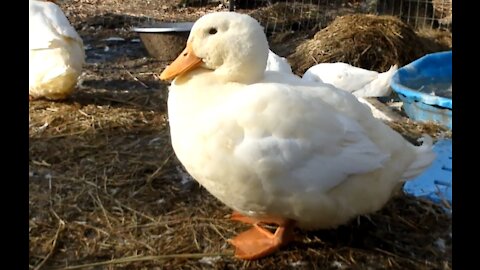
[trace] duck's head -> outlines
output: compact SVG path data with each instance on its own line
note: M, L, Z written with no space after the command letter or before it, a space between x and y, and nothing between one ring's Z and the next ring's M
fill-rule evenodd
M233 12L218 12L205 15L196 21L191 30L185 50L163 71L160 77L163 80L170 80L187 73L197 68L203 68L211 70L225 81L244 83L251 83L260 80L263 76L266 66L268 55L268 43L262 27L255 19L247 15Z

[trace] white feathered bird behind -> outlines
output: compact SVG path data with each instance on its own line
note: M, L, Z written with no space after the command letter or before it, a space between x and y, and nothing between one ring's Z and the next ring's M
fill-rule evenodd
M276 71L284 73L293 73L291 67L286 58L278 56L278 55L269 50L269 54L268 55L266 71Z
M321 82L331 84L340 89L350 92L357 97L377 97L388 96L391 92L390 83L391 79L398 67L397 65L393 65L388 71L382 73L353 66L346 63L337 62L335 63L320 63L308 69L303 76L303 79L310 81Z
M369 107L375 117L387 121L392 121L392 118L381 111L374 106L364 98L373 97L388 96L391 92L390 87L390 80L394 73L397 69L397 65L392 66L390 70L384 73L380 73L359 68L338 62L339 63L323 63L312 67L306 72L302 78L303 80L330 84L342 90L353 93L359 101ZM293 75L291 67L286 59L277 55L269 49L266 71L276 71L286 74Z
M78 78L81 73L85 60L85 53L82 39L71 25L60 7L54 3L46 1L29 0L29 7L29 94L31 98L45 98L55 100L66 98L74 89Z

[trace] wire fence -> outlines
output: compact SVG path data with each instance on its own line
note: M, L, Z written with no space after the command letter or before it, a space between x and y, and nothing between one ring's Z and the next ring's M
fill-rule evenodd
M403 20L416 28L420 27L441 28L447 28L451 26L452 22L451 20L452 16L452 0L384 0L382 1L378 1L376 8L376 12L380 14L387 14L397 16Z
M233 11L251 13L257 17L266 28L273 32L279 32L295 30L315 26L323 27L337 16L352 13L362 13L382 15L392 15L398 17L415 28L427 27L428 28L442 28L451 30L452 18L452 0L229 0L220 1L228 10ZM184 0L185 6L198 6L207 5L218 1L208 0ZM288 25L284 22L288 19L296 20L298 22Z
M129 28L149 25L153 26L159 22L177 22L194 21L204 14L213 11L234 11L249 14L258 20L264 27L267 33L281 33L291 31L321 29L325 27L337 17L342 15L363 13L364 14L389 15L396 16L416 29L422 28L445 29L451 32L452 18L452 0L152 0L148 1L140 0L125 1L125 5L119 5L112 7L107 1L91 6L91 13L98 15L81 17L73 7L69 14L77 17L75 26L79 28L100 28L120 29L127 32Z

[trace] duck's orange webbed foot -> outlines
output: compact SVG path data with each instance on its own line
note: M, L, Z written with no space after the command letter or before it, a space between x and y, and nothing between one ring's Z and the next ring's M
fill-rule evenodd
M253 260L261 258L271 254L276 251L282 246L293 240L293 221L287 219L275 218L257 219L241 215L239 212L233 212L231 219L249 224L253 224L253 228L241 233L228 241L236 248L235 252L235 256L240 259ZM275 224L279 226L274 233L273 233L259 225L262 224Z

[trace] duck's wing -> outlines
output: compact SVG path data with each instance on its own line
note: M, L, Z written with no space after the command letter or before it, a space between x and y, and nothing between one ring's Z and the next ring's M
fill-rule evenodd
M353 118L342 112L334 106L344 107L348 106L347 101L356 102L355 107L360 110L368 110L351 95L344 97L341 91L332 92L326 88L322 90L307 87L268 83L259 83L247 87L214 113L218 119L212 129L217 129L222 138L230 143L225 145L231 148L236 159L256 173L264 188L280 192L295 192L295 190L325 192L346 180L350 175L365 173L381 168L383 161L389 157L388 153L382 152L369 137L365 129Z

